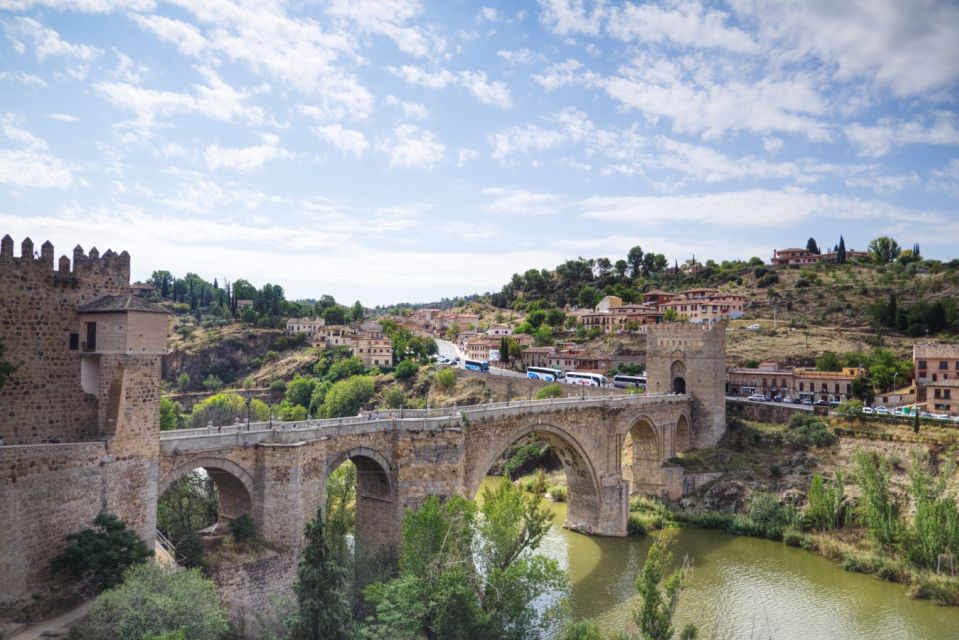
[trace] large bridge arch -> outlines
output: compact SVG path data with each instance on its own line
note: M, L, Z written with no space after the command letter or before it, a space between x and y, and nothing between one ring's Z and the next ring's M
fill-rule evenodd
M225 524L244 514L254 515L254 478L245 468L228 458L212 457L192 458L181 462L164 475L159 484L157 496L162 496L176 480L198 469L203 469L209 476L216 487L218 500L217 511L217 524Z
M356 446L334 452L327 456L324 471L324 484L335 470L348 460L356 467L356 500L354 536L356 551L370 557L398 545L401 534L401 522L402 514L398 497L396 472L388 456L371 447Z
M561 460L567 477L568 495L567 525L571 528L590 532L602 530L601 486L594 461L573 434L563 428L544 422L533 422L510 430L479 451L469 451L468 455L482 453L471 466L464 487L468 498L475 496L490 469L509 447L528 435L534 435L547 442Z
M643 414L630 419L627 431L623 435L621 449L621 469L623 478L630 482L630 493L659 494L663 486L661 469L663 461L671 455L672 432L669 428L662 428L650 416Z

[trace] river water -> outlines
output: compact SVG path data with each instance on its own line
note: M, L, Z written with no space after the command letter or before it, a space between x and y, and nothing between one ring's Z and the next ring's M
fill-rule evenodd
M675 622L678 630L689 621L698 625L702 639L851 640L936 640L959 639L959 608L939 606L907 598L904 586L884 582L867 575L850 573L810 552L772 541L730 535L720 531L683 528L671 550L678 563L687 555L694 566L686 589L682 594ZM570 603L574 619L591 618L597 621L605 634L632 627L632 613L639 605L634 583L652 539L648 536L637 538L601 538L572 533L561 527L567 513L565 504L554 504L554 524L540 550L556 560L569 572L572 588ZM487 482L500 482L499 478L489 477Z

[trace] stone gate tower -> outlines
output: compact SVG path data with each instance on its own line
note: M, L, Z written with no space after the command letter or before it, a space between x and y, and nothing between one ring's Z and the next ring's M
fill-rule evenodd
M677 433L676 451L714 446L725 432L725 326L670 323L648 326L646 351L647 387L649 393L688 393L691 397L691 426L688 434Z

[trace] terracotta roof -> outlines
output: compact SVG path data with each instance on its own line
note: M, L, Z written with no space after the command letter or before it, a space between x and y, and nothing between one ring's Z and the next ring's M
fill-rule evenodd
M102 297L78 308L79 313L99 313L122 312L134 311L135 312L147 312L168 314L169 312L164 309L146 302L141 298L137 296L129 294L119 295Z
M914 358L959 358L959 344L927 343L921 343L914 346Z

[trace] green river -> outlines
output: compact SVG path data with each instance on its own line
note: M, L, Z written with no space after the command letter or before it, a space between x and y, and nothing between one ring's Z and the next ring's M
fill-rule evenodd
M698 624L703 639L852 640L959 639L959 608L940 607L925 601L909 600L903 586L885 582L866 575L850 573L812 553L776 542L737 536L711 530L683 529L671 550L678 563L687 554L694 566L686 589L681 596L676 622L679 629L687 622ZM574 618L594 618L605 633L630 626L632 613L638 606L634 580L644 560L651 538L601 538L572 533L561 527L566 515L566 504L554 504L554 525L540 549L568 569L572 586L570 603ZM486 482L500 482L500 478L491 476Z

